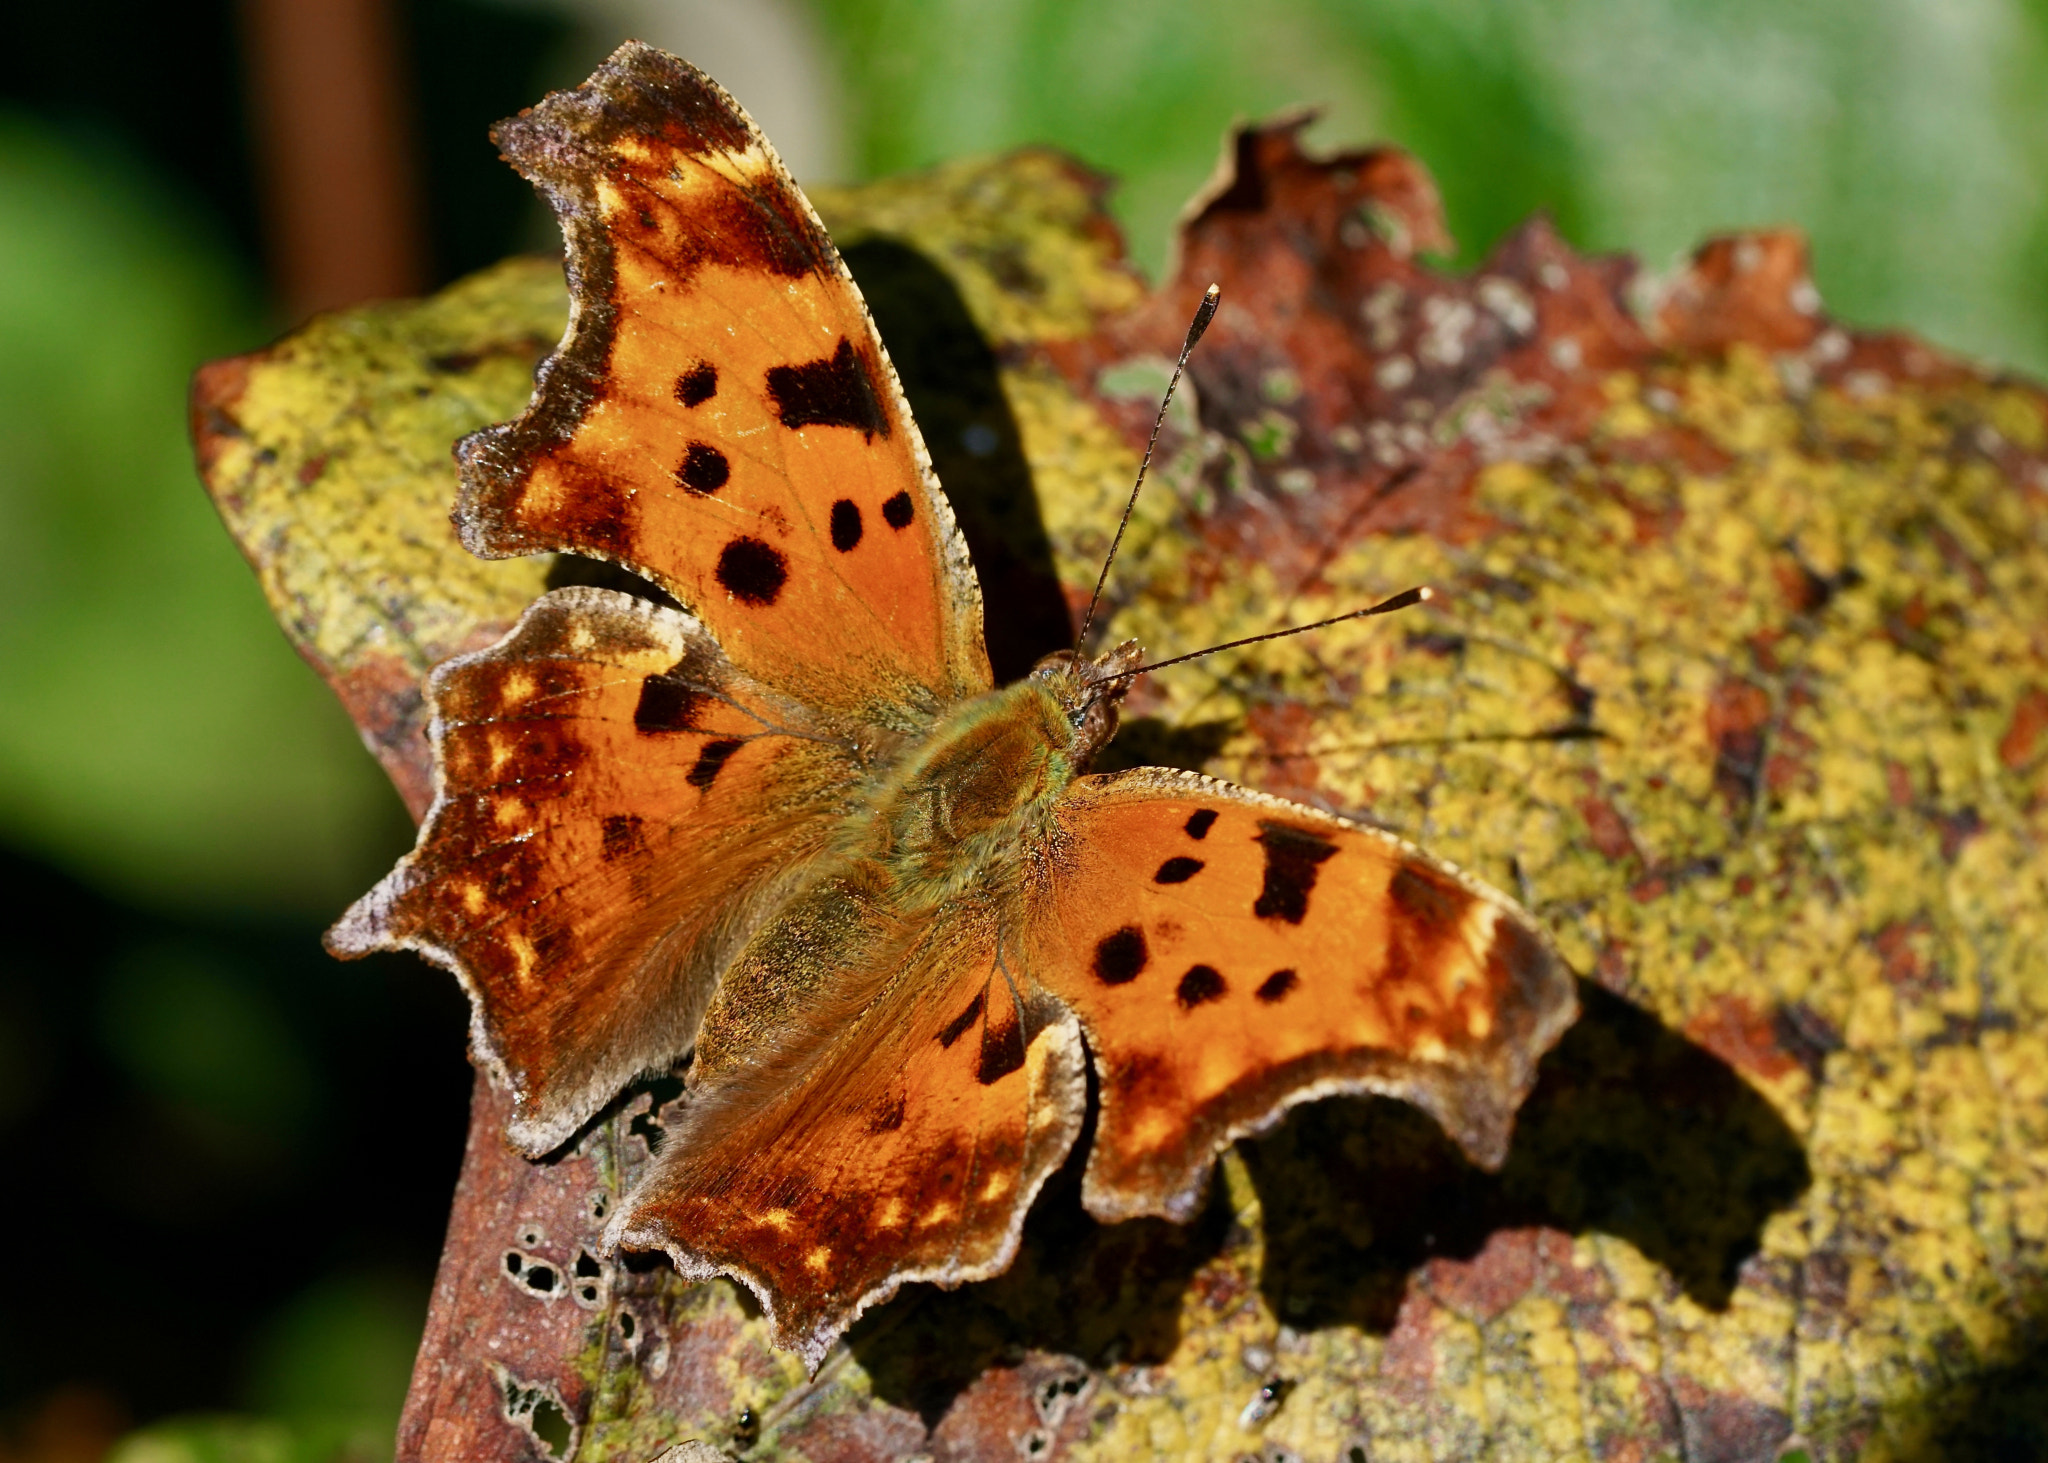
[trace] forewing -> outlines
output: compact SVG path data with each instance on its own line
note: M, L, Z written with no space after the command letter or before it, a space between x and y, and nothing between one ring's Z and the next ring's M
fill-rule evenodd
M743 1277L773 1314L778 1344L798 1350L813 1368L852 1319L909 1280L954 1285L996 1274L1010 1264L1031 1198L1070 1149L1082 1123L1085 1093L1081 1040L1072 1018L1047 1001L1022 999L997 961L992 923L973 913L950 912L905 938L861 914L856 891L821 892L816 908L835 912L820 925L798 909L788 941L763 939L769 950L802 945L805 963L820 958L818 930L828 929L830 976L841 1015L813 1010L790 1041L767 1036L743 1051L718 1052L664 1144L655 1169L614 1221L613 1239L628 1246L666 1248L685 1274ZM802 983L802 971L761 973ZM876 992L846 1008L846 992ZM744 963L733 982L749 984Z
M782 698L737 673L699 624L683 613L607 590L577 587L544 595L498 645L440 666L429 685L440 790L412 853L344 916L327 937L337 955L411 948L457 973L472 997L474 1047L515 1096L514 1141L535 1156L557 1146L636 1073L666 1066L689 1048L715 980L766 904L817 851L856 772L849 752Z
M561 348L543 367L533 402L518 421L475 434L462 444L463 490L457 516L465 544L488 557L561 549L626 565L661 585L706 624L736 666L810 704L857 712L884 723L988 688L978 593L962 542L861 297L814 213L761 134L724 90L682 61L636 42L623 47L584 84L499 125L494 135L509 160L549 196L565 230L573 315Z
M1084 1185L1085 1204L1097 1217L1192 1216L1214 1155L1236 1137L1261 1130L1293 1103L1336 1092L1379 1092L1408 1099L1429 1110L1476 1161L1494 1167L1504 1158L1514 1111L1532 1084L1537 1061L1576 1015L1575 981L1546 939L1512 902L1393 836L1301 806L1191 774L1145 770L1080 780L1062 803L1042 860L1027 948L1030 973L1078 1013L1096 1063L1101 1105Z

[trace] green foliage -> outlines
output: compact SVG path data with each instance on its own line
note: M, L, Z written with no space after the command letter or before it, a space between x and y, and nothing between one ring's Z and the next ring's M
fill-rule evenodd
M296 1298L271 1322L258 1342L247 1400L262 1413L287 1419L305 1435L372 1436L387 1454L406 1390L425 1309L425 1296L398 1277L371 1272L330 1276Z
M383 1463L392 1456L388 1438L362 1430L337 1431L323 1426L302 1427L276 1418L218 1413L181 1415L127 1436L108 1456L107 1463Z
M1708 234L1735 227L1793 223L1813 236L1816 279L1832 309L1859 322L1916 328L1938 342L2037 370L2048 369L2048 275L2037 266L2048 223L2048 4L2040 0L1814 0L1791 6L1754 0L1559 0L1536 6L1480 0L1280 0L1252 7L1215 0L815 0L852 101L854 165L873 177L972 151L1054 141L1123 180L1116 204L1141 263L1159 269L1174 213L1207 173L1229 120L1307 103L1327 104L1326 142L1395 141L1415 151L1438 177L1465 265L1476 262L1508 228L1543 207L1581 247L1632 250L1658 268Z
M108 1463L325 1463L321 1454L309 1451L284 1423L271 1419L259 1419L230 1414L201 1414L173 1418L128 1436L110 1454Z
M253 342L259 319L219 245L115 154L71 146L22 122L0 120L0 528L9 552L0 608L0 835L131 894L156 902L264 903L331 909L376 861L372 849L390 843L389 797L331 697L292 655L199 488L184 423L184 381L201 360Z
M167 1419L126 1437L109 1456L108 1463L384 1463L392 1456L392 1441L419 1334L424 1297L395 1277L372 1272L331 1276L295 1298L269 1324L256 1352L246 1398L255 1413L191 1413Z

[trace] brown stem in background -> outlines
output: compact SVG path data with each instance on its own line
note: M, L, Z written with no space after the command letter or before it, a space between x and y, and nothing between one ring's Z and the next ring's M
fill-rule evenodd
M407 112L402 104L394 21L388 0L244 0L242 11L274 286L291 318L368 299L418 293L427 283Z

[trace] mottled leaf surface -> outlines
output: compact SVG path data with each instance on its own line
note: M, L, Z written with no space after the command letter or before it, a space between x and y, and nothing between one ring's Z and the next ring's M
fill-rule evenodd
M1034 512L988 520L1037 533L1051 582L1085 598L1189 310L1211 278L1225 296L1112 581L1111 624L1162 655L1337 612L1422 581L1441 592L1432 608L1196 662L1141 685L1114 756L1194 767L1386 825L1524 898L1583 974L1584 1018L1547 1061L1501 1174L1472 1170L1423 1117L1387 1102L1318 1103L1228 1157L1206 1210L1191 1224L1089 1222L1071 1172L1048 1186L1008 1274L952 1293L915 1289L867 1317L809 1382L736 1288L595 1250L604 1219L660 1137L665 1085L637 1090L553 1163L529 1165L503 1146L504 1099L483 1084L400 1456L643 1459L691 1438L748 1458L1690 1458L2022 1456L2043 1448L2038 1311L2048 1233L2048 628L2048 397L1912 339L1832 323L1789 233L1719 239L1668 280L1640 281L1627 260L1582 258L1534 222L1470 277L1445 277L1416 257L1446 242L1427 174L1391 150L1312 159L1285 126L1247 133L1182 238L1176 278L1140 299L1085 175L1036 153L820 199L841 240L896 238L935 267L992 345L1003 412L986 439L1030 464ZM403 786L423 786L418 741L392 735L410 669L495 632L539 584L540 567L465 562L443 527L453 472L429 445L519 405L511 364L495 398L429 358L531 361L548 338L539 276L514 265L425 304L337 318L210 382L238 432L217 431L209 479L292 633L341 688ZM261 372L327 341L436 330L444 345L328 356L321 390L256 394ZM382 701L355 691L376 628L395 637ZM309 465L346 420L356 451ZM948 408L910 386L921 421ZM417 440L398 469L380 445Z
M451 444L461 435L518 413L531 391L533 369L561 334L568 306L558 264L522 258L480 273L426 302L385 304L322 316L269 350L210 364L194 379L192 420L202 474L222 518L252 564L292 644L336 690L417 818L431 797L421 695L425 672L444 658L493 642L544 587L550 556L505 562L479 560L461 548L448 517L457 484Z

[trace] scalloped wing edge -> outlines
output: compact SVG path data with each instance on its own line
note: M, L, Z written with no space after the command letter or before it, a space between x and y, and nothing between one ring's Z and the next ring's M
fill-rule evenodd
M569 552L618 564L682 597L659 568L588 546L537 541L502 528L500 505L517 491L532 457L570 441L598 394L615 329L613 254L596 213L587 138L599 131L608 104L651 124L679 118L724 134L717 144L730 152L759 151L776 176L787 183L819 264L845 286L867 324L889 394L932 508L945 580L947 620L943 630L949 667L980 666L979 690L988 683L980 586L968 550L872 313L815 210L750 115L722 86L687 62L642 42L630 41L619 47L580 87L555 93L491 130L505 159L546 198L562 229L570 310L563 338L538 369L530 402L517 418L472 432L455 445L461 485L452 518L463 545L482 558L505 558L545 551Z
M511 1142L527 1157L537 1159L565 1145L625 1087L647 1071L642 1064L594 1078L570 1110L548 1123L521 1114L527 1097L496 1047L484 1019L484 998L459 956L442 944L418 934L393 935L388 927L391 913L401 896L418 883L418 862L427 849L437 818L449 802L442 747L450 725L440 711L440 695L447 680L461 670L492 659L503 646L519 637L536 614L588 606L678 622L682 634L716 644L707 628L686 612L604 588L577 586L548 591L527 607L513 627L490 646L445 660L430 673L425 690L430 716L427 733L432 751L434 798L419 824L416 842L385 877L352 904L323 935L323 947L338 959L354 959L381 952L409 951L454 975L470 1002L470 1051L495 1085L512 1096L514 1107L506 1129Z
M1553 984L1548 1000L1536 1002L1536 1021L1524 1041L1500 1049L1505 1072L1443 1070L1434 1080L1425 1072L1393 1077L1369 1070L1332 1073L1282 1088L1248 1114L1223 1125L1205 1157L1192 1164L1186 1180L1156 1205L1131 1201L1101 1183L1092 1152L1083 1179L1083 1205L1093 1217L1108 1222L1155 1216L1185 1224L1198 1214L1218 1157L1236 1141L1271 1131L1294 1107L1335 1095L1383 1095L1413 1104L1429 1114L1475 1165L1493 1172L1505 1162L1517 1112L1534 1086L1540 1061L1578 1017L1579 1005L1574 974L1543 927L1521 905L1464 870L1383 828L1196 772L1151 766L1082 778L1079 782L1099 787L1133 782L1168 794L1217 796L1298 819L1304 817L1380 840L1401 857L1442 872L1532 938L1542 958L1542 976ZM1106 1083L1098 1088L1098 1101L1106 1112L1113 1100Z
M1024 1223L1042 1188L1067 1159L1086 1125L1088 1055L1081 1023L1070 1010L1041 1029L1041 1036L1058 1044L1046 1057L1051 1102L1061 1114L1060 1131L1048 1145L1035 1171L1024 1174L1014 1194L1008 1222L993 1255L985 1263L963 1265L956 1260L944 1266L897 1270L842 1309L821 1315L809 1329L796 1330L782 1317L772 1288L764 1278L741 1265L708 1260L657 1225L636 1226L634 1200L630 1195L609 1223L602 1241L606 1254L620 1248L664 1251L685 1280L706 1280L723 1275L744 1284L760 1304L774 1331L776 1346L798 1353L809 1374L815 1375L827 1354L850 1326L868 1310L893 1298L905 1283L930 1283L949 1289L1003 1274L1016 1259Z

